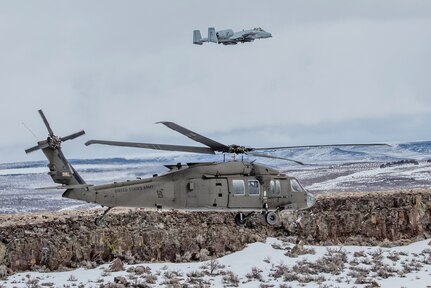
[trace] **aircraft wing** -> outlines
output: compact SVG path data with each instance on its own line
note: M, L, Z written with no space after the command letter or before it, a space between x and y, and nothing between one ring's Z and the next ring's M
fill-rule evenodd
M239 35L235 37L231 37L230 40L241 41L252 41L255 39L251 36L253 36L257 33L251 31Z

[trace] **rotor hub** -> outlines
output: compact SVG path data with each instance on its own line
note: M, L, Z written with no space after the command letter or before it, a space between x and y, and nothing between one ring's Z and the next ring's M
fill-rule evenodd
M47 142L50 148L55 149L60 148L61 146L61 142L62 142L61 138L55 135L51 135L47 137Z
M228 146L229 148L228 153L239 154L244 154L248 152L252 151L252 149L247 147L234 144Z

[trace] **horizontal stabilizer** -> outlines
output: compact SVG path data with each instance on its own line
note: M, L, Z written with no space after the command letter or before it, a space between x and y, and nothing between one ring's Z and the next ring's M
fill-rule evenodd
M79 184L77 185L61 185L46 187L35 188L35 190L44 190L61 189L82 189L87 188L95 185L91 184Z

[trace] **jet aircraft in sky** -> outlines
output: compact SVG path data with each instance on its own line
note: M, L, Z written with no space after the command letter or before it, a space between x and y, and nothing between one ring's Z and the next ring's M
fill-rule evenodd
M256 28L248 30L244 30L234 33L232 29L221 30L216 32L214 27L208 27L208 38L202 38L201 35L200 30L193 30L193 44L201 45L206 42L210 42L215 43L227 45L234 45L240 42L242 43L255 41L255 39L260 39L272 37L271 33L265 31L261 28Z

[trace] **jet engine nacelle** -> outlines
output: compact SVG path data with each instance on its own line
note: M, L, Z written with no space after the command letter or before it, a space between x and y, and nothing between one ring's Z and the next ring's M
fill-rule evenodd
M227 30L222 30L217 32L216 34L218 39L225 39L230 37L233 36L234 33L232 29L225 29Z

